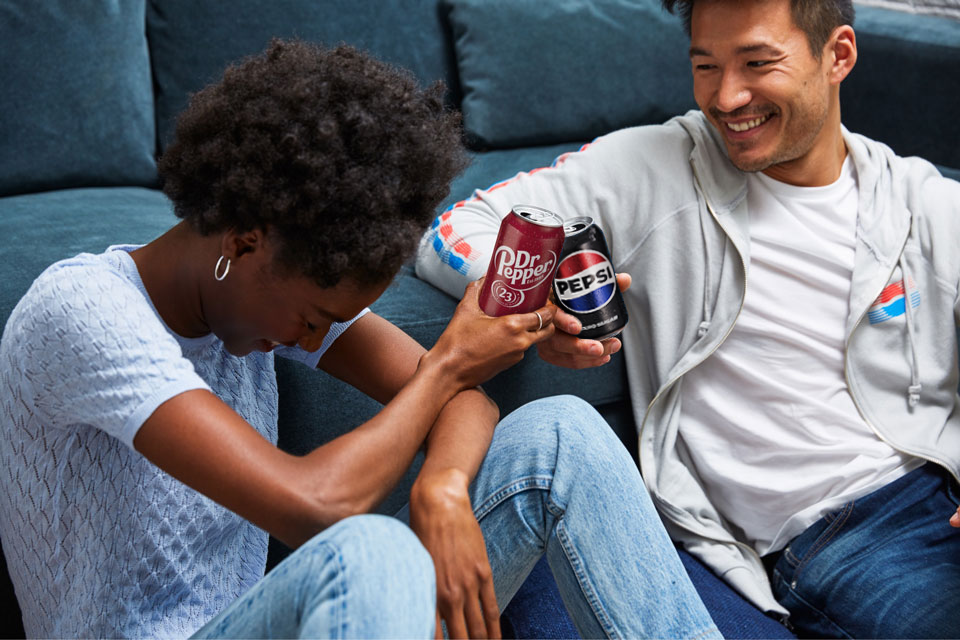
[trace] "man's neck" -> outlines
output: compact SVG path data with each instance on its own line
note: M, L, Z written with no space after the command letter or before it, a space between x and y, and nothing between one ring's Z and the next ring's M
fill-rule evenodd
M795 160L775 165L763 170L764 174L778 181L797 186L811 187L824 186L831 184L839 178L847 153L847 147L842 135L842 131L838 125L833 133L823 140L819 141L817 145L802 157Z

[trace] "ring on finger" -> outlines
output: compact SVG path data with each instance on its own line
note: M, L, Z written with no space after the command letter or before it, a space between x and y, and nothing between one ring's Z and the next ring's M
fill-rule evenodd
M536 330L536 331L540 331L541 330L543 326L543 322L542 317L539 312L533 312L537 315L539 322L539 324Z

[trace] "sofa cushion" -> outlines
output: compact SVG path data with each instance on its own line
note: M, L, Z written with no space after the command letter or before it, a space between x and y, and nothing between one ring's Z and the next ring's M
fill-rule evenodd
M939 165L960 169L960 121L957 117L957 108L960 103L960 21L872 7L858 7L854 24L858 49L858 63L841 86L841 103L844 123L850 130L886 143L897 153L904 156L917 155Z
M4 276L0 281L0 326L4 326L13 308L39 274L53 262L84 252L101 253L113 244L149 242L177 222L170 202L162 192L143 188L92 188L63 190L0 198L0 237L17 240L0 243L0 264L4 264Z
M0 195L82 186L113 185L150 186L156 183L154 115L150 65L144 29L145 0L102 0L93 4L71 0L19 0L0 3L0 39L3 49L3 63L0 68Z
M587 139L629 125L657 123L695 107L687 49L689 44L679 19L661 10L659 0L554 0L447 0L461 85L465 129L473 144L489 149Z
M390 3L379 0L274 0L267 2L260 0L150 0L147 18L147 32L154 69L157 98L157 117L161 146L171 139L177 114L186 106L190 94L218 79L228 64L246 56L262 52L272 37L297 38L333 45L343 42L369 51L383 60L408 68L425 84L442 78L450 88L455 86L454 63L437 5L438 0L404 0Z
M702 563L683 549L677 548L681 561L699 595L724 638L748 639L781 638L792 638L797 637L785 627L756 608L715 575ZM559 591L545 556L538 561L530 575L505 610L502 618L514 638L578 638L578 633L562 601Z

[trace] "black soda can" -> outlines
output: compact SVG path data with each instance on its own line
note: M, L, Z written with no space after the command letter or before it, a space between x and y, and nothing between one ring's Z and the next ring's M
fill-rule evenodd
M553 286L557 306L580 319L582 330L578 337L588 339L603 340L618 335L627 323L628 317L625 305L617 284L609 250L602 230L593 222L592 218L583 216L567 220L564 224L565 238Z

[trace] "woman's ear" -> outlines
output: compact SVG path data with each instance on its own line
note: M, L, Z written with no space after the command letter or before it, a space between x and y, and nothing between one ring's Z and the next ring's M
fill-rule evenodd
M266 233L264 229L256 228L245 232L239 233L232 229L228 230L223 233L221 240L221 254L226 258L234 262L242 257L261 252L266 249Z

